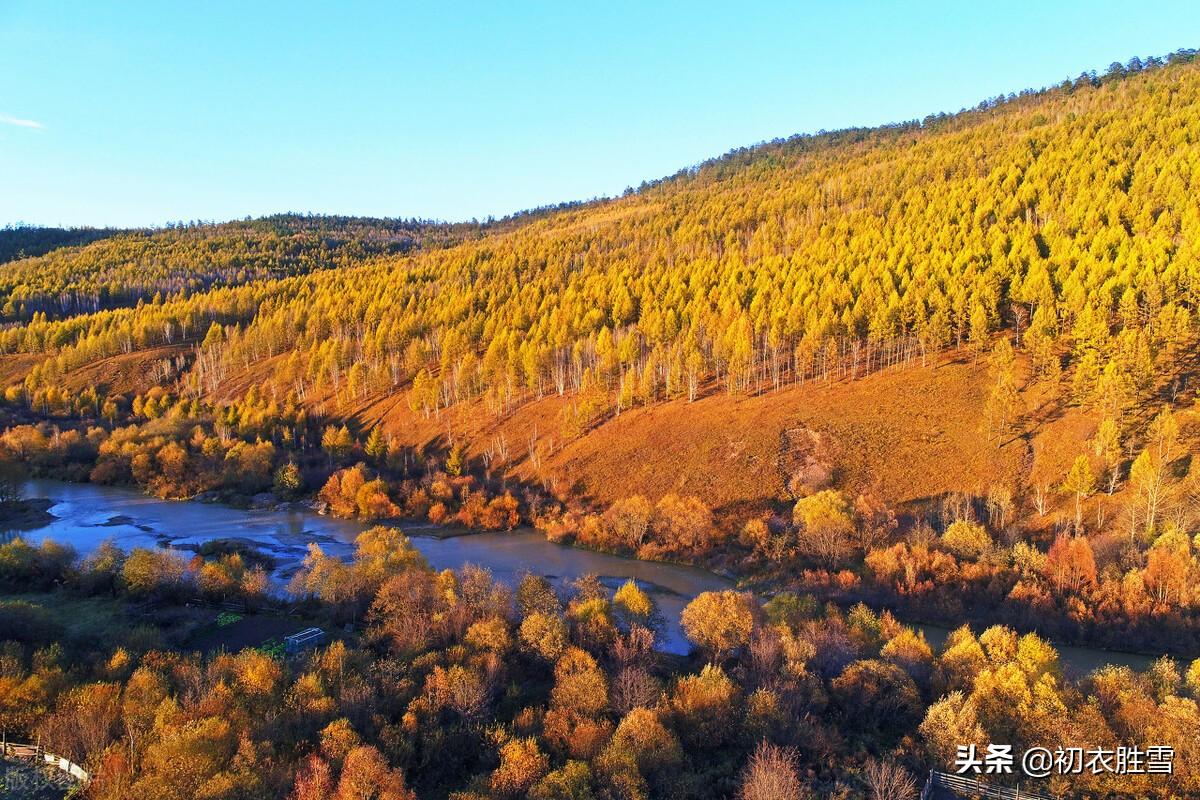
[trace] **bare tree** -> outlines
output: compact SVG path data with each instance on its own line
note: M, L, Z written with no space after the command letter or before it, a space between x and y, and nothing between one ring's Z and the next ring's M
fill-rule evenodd
M652 708L660 700L663 690L659 681L644 668L635 666L621 670L612 682L611 703L613 710L623 716L636 707Z
M1007 486L994 484L988 489L987 504L989 515L989 522L994 529L1002 531L1006 528L1010 517L1015 509L1015 505L1012 491Z
M764 741L758 745L742 774L742 782L738 794L739 800L799 800L811 796L800 777L798 760L794 750L777 746Z
M882 761L870 759L864 769L863 776L867 786L867 797L871 800L913 800L918 794L916 782L905 769L892 761Z
M538 446L538 436L536 423L530 434L528 441L528 445L529 459L535 471L540 470L541 464L541 456Z
M761 628L752 635L749 647L752 674L760 685L769 686L778 682L783 658L783 646L778 634L772 628Z
M1033 486L1034 492L1034 505L1040 516L1045 516L1048 507L1049 485L1044 483L1038 483Z

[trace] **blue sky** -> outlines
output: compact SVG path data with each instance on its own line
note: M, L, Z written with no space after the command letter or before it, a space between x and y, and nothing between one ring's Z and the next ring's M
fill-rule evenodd
M223 220L286 210L449 219L481 218L548 203L612 193L742 145L793 133L902 120L973 105L985 96L1047 84L1119 61L1200 45L1200 15L1193 2L1094 2L903 3L482 3L60 2L0 0L0 223L148 225L183 219Z

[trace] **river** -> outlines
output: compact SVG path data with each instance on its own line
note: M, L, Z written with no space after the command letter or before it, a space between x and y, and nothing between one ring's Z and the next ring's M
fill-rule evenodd
M48 538L71 545L83 555L108 539L123 548L198 545L213 539L245 539L276 559L274 577L280 584L297 569L310 543L317 542L327 553L347 557L352 554L354 538L366 527L364 523L323 516L309 510L241 510L218 504L161 500L127 488L32 479L23 488L26 498L51 498L54 520L44 526L19 532L30 541ZM401 525L434 569L458 568L471 563L489 569L496 578L511 585L528 570L545 576L561 588L585 574L594 574L613 589L631 577L654 598L665 621L659 644L670 653L687 653L688 645L679 626L679 615L686 604L700 592L731 588L731 582L706 570L682 565L642 561L551 543L541 534L525 527L509 532L438 536L436 528L426 525ZM1153 660L1148 656L1056 644L1065 668L1076 675L1110 663L1145 669ZM945 640L950 630L937 625L915 624L936 651ZM0 540L18 532L0 530Z
M317 542L327 554L349 557L353 552L353 540L367 526L360 522L320 515L310 510L241 510L218 504L161 500L128 488L33 479L24 486L25 497L53 499L50 511L56 518L47 525L18 533L32 542L47 538L70 545L85 555L107 539L123 548L198 545L213 539L247 540L276 560L274 578L281 584L298 568L310 543ZM643 561L551 543L541 534L526 527L507 532L438 536L435 526L403 524L414 545L435 569L457 568L470 564L488 568L496 578L512 585L527 571L544 575L560 588L587 574L597 575L611 589L632 578L655 600L664 621L659 643L667 652L686 653L688 645L679 626L679 616L685 605L700 592L731 588L732 583L708 571L683 565ZM0 540L19 532L0 530Z

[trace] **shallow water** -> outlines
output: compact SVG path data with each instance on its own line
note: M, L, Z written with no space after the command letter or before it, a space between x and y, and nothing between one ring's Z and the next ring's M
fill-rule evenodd
M239 539L248 541L277 560L273 577L281 584L297 569L310 542L317 542L329 555L350 556L355 538L366 527L363 523L320 515L308 510L242 510L216 504L160 500L126 488L33 479L24 486L25 497L46 497L55 501L49 512L58 518L43 527L18 532L30 541L48 538L72 546L83 556L108 539L123 548L197 545L213 539ZM488 568L497 579L513 585L525 571L544 575L561 588L585 574L594 574L612 588L632 577L655 599L665 623L659 643L667 652L687 653L687 645L677 621L684 606L700 592L730 588L730 582L705 570L679 565L641 561L550 543L543 535L525 527L509 532L475 534L438 538L429 526L400 524L434 569L455 568L470 564ZM15 531L0 532L0 538L15 535Z
M281 584L297 569L310 542L317 542L327 553L347 557L352 554L354 538L367 527L364 523L325 516L306 510L240 510L217 504L160 500L126 488L33 479L24 486L25 497L50 497L55 503L49 511L58 518L43 527L20 532L28 540L47 538L71 545L85 555L107 539L123 548L196 545L215 539L245 539L277 560L273 577ZM708 571L683 565L641 561L552 543L532 529L522 528L510 532L484 533L438 538L430 525L400 525L435 569L458 568L468 564L489 568L497 579L513 585L525 571L543 575L562 588L583 575L594 574L612 589L631 577L655 599L664 622L659 645L668 652L685 654L689 648L678 623L684 605L701 592L731 588L732 583ZM1145 670L1154 660L1148 656L1056 644L1065 670L1078 675L1110 663ZM915 623L936 653L949 634L949 628ZM15 533L0 531L0 540Z

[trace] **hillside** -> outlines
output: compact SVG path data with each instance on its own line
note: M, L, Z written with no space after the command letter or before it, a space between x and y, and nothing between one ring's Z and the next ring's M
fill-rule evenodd
M447 224L424 221L281 214L260 219L217 224L179 223L162 229L120 230L9 228L0 231L0 322L27 321L38 315L54 319L152 301L155 297L172 300L217 287L249 283L363 262L373 257L408 253L417 248L442 246L478 236L485 226L475 223Z
M1195 167L1200 151L1200 67L1186 54L989 102L973 110L885 128L796 137L729 154L617 198L545 209L496 222L459 225L287 215L255 221L126 232L0 266L8 325L0 333L0 368L14 420L103 417L111 426L171 417L183 439L189 419L253 441L261 438L305 461L310 481L322 481L337 460L314 456L322 437L345 421L353 458L373 436L376 467L385 449L399 459L393 492L418 463L427 477L448 463L490 485L519 486L592 510L641 494L655 502L669 494L698 497L728 532L763 514L785 525L796 497L830 485L850 498L866 492L915 523L952 496L1005 496L1029 531L1055 527L1074 503L1058 489L1075 460L1087 454L1096 480L1112 475L1104 530L1115 525L1130 469L1157 409L1174 403L1187 436L1200 271ZM829 473L815 486L794 486L800 468ZM1101 428L1112 432L1106 456L1092 440Z

